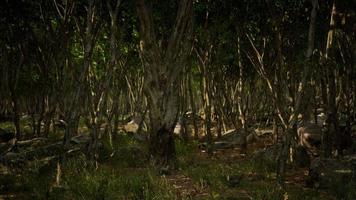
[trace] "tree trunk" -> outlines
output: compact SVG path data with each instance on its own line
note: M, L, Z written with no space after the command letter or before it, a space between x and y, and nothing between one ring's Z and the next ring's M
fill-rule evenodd
M192 111L192 120L194 131L194 138L196 141L199 137L198 127L196 119L197 114L196 109L196 105L194 99L193 88L192 79L192 75L188 75L188 79L189 87L188 85L189 94L189 98L190 104Z
M335 76L335 70L331 63L329 58L330 51L332 47L333 42L333 38L336 22L335 24L336 10L336 4L335 0L334 1L332 7L330 21L329 31L328 31L326 47L324 56L322 58L321 63L324 67L327 73L327 78L328 90L323 89L327 96L324 93L324 97L327 102L326 111L328 111L327 115L326 126L326 130L323 134L323 148L325 157L330 157L332 152L332 142L335 134L338 130L337 113L336 104L335 97L336 99Z
M87 13L86 26L85 33L83 41L84 45L84 57L83 66L81 70L79 75L79 79L77 85L72 84L74 90L73 95L70 96L71 100L66 113L67 125L65 132L63 143L65 149L69 147L70 142L71 138L77 131L80 115L79 105L83 96L85 86L85 82L92 61L91 60L93 49L94 39L95 39L93 31L94 27L95 13L95 9L94 0L90 0Z
M178 96L172 93L168 95L163 96L162 92L160 96L148 96L148 103L150 111L150 133L149 152L152 157L157 165L163 166L172 164L170 161L175 159L175 149L173 133L178 113ZM176 93L173 87L170 87L169 91ZM159 102L157 103L151 103L153 102Z
M41 98L40 104L39 108L40 106L40 111L38 120L37 121L36 133L37 137L40 137L41 135L41 128L42 122L44 118L45 110L45 96L44 94Z
M143 90L147 99L150 119L150 143L149 150L152 157L157 164L162 165L169 165L175 154L175 150L173 132L177 118L179 105L178 100L178 92L176 86L181 80L186 59L189 53L186 49L190 49L190 42L186 40L189 38L191 30L192 0L184 0L180 1L175 23L172 29L172 34L167 39L168 43L162 47L157 40L153 22L152 12L147 8L144 0L137 0L136 6L140 24L140 55L145 71L145 80Z
M14 89L10 89L12 102L13 114L13 121L15 128L15 135L17 140L21 140L22 136L21 134L20 119L19 109L18 100L15 93Z
M245 86L243 78L244 74L244 67L241 62L241 54L240 43L240 39L238 36L237 43L238 57L239 63L238 61L239 71L239 76L237 92L238 96L237 97L237 103L239 115L239 118L242 126L242 130L241 134L242 142L240 147L241 149L241 153L245 154L247 150L247 134L246 117L245 112L243 108L243 95L243 90ZM244 102L245 104L248 102Z
M187 87L188 83L187 85L188 80L187 76L184 76L183 80L181 82L180 101L180 114L178 122L180 123L180 133L182 137L186 143L189 142L189 136L188 131L186 127L186 118L185 114L187 110L187 95L188 97ZM187 74L187 71L184 71L185 74Z
M277 143L282 142L281 137L278 130L278 118L277 114L274 113L273 116L273 125L272 132L273 136L275 139L275 143Z
M205 126L205 130L207 142L207 151L209 155L212 155L213 151L213 139L211 131L211 115L212 117L211 110L211 99L210 82L208 74L207 68L204 63L203 70L203 89L202 93L204 94L204 115L205 120L204 122Z

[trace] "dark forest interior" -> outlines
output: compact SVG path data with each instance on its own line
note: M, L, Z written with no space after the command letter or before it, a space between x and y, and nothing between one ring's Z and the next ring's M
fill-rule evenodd
M12 0L1 0L0 8L0 199L227 199L249 199L294 200L298 199L349 200L356 199L356 1L352 0L237 0Z

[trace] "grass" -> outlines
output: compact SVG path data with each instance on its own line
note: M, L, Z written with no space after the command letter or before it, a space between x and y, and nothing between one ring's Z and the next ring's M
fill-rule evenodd
M103 167L98 170L85 169L78 173L65 175L64 180L64 187L68 189L68 195L74 199L148 199L174 199L174 194L166 183L158 175L153 169L146 168L140 169L126 169L122 168L116 169L109 167Z
M17 188L16 192L23 194L20 199L126 199L134 200L173 199L179 199L174 188L169 184L165 178L158 174L158 170L143 162L135 156L135 152L130 152L130 148L125 149L121 148L122 153L118 151L116 155L110 158L111 162L108 160L103 160L98 169L95 169L88 164L84 155L69 160L64 168L60 186L54 186L55 174L54 167L44 172L41 168L37 169L27 170L17 177L17 182L4 176L4 179L10 179ZM185 175L193 180L194 185L192 186L208 192L209 196L203 199L238 199L237 197L244 197L252 199L274 200L279 199L299 200L330 199L354 199L355 195L353 189L353 185L348 185L341 187L343 184L339 182L335 182L335 188L331 191L320 191L293 184L288 184L286 193L279 190L276 184L276 176L275 171L272 167L275 163L266 163L266 160L255 160L243 159L233 162L225 163L219 159L211 159L198 154L194 144L185 145L182 141L178 141L176 145L178 170ZM128 137L123 135L119 137L117 142L127 147L135 147L138 145ZM237 176L242 176L240 183L232 186L227 177ZM22 183L20 186L18 182Z
M21 187L17 189L18 194L21 199L81 199L85 200L108 199L128 199L132 200L175 199L175 194L172 189L163 178L159 175L155 169L149 168L127 168L108 165L102 165L97 169L89 166L84 156L67 161L66 166L62 168L62 175L59 187L54 184L55 176L55 171L53 170L47 173L41 173L37 170L26 171L22 173L18 182L22 183Z
M0 176L0 200L2 195L14 195L19 199L104 199L128 199L132 200L175 199L176 196L174 191L164 178L160 176L157 170L147 164L147 155L145 146L139 143L130 135L121 134L115 138L113 148L108 143L104 141L99 153L99 167L96 169L91 166L83 153L67 160L64 166L62 166L62 174L59 186L55 184L56 176L56 164L54 163L45 166L37 164L36 160L20 169L13 169L12 173ZM0 126L8 130L14 129L11 123L4 124ZM56 140L61 133L51 134L51 139Z
M95 169L88 162L83 154L79 155L74 158L67 160L66 165L62 167L62 173L60 185L55 185L56 171L56 165L43 166L34 164L29 168L25 168L0 177L0 193L15 194L20 199L109 199L150 200L179 199L176 189L172 187L165 177L159 174L159 170L148 163L147 148L144 144L138 142L132 136L121 133L114 139L112 148L108 142L104 141L99 153L99 168ZM344 184L341 179L336 179L332 188L328 190L318 190L302 187L304 185L288 184L286 192L279 190L276 184L276 161L269 159L237 159L232 158L226 159L223 154L210 158L199 152L198 143L194 142L187 144L183 141L178 139L175 144L177 156L175 170L192 179L192 187L204 190L210 195L203 199L238 199L237 197L246 197L252 199L274 200L279 199L297 200L332 199L356 199L354 184ZM231 184L230 177L242 177L238 184ZM11 124L2 124L3 128L9 129L13 128ZM53 141L62 134L53 134ZM292 173L293 169L287 169Z
M327 190L317 190L310 188L305 188L303 183L291 183L287 184L286 192L281 191L277 186L276 181L276 164L273 160L263 159L242 159L226 163L220 159L208 159L208 158L189 153L182 153L179 158L181 162L181 169L187 176L192 177L195 183L201 187L208 187L210 190L210 199L239 199L236 197L245 195L246 199L261 199L265 200L286 199L293 200L340 199L355 199L355 192L353 184L346 185L342 182L335 179L335 186ZM232 186L227 179L228 176L235 176L237 175L242 177L240 182L236 185ZM186 150L180 150L180 152L191 152L189 145ZM289 169L292 174L294 169ZM184 146L180 146L179 148L184 148Z

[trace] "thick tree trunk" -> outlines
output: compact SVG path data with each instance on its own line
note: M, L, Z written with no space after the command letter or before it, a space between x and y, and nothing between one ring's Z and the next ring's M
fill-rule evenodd
M150 145L149 150L156 163L162 165L169 165L171 159L175 157L173 132L179 108L177 90L176 86L181 80L183 71L183 67L189 54L186 49L190 49L190 42L187 40L190 34L191 28L192 4L192 0L184 0L180 1L175 23L172 29L172 33L169 38L165 38L169 42L163 46L157 41L154 28L152 12L146 6L144 0L137 0L136 6L140 24L140 34L141 38L140 45L140 55L145 71L145 81L143 89L147 99L150 118Z
M151 133L150 137L150 144L149 149L150 155L154 156L154 157L156 164L163 166L172 164L169 162L175 158L175 149L173 133L174 127L168 128L164 125L162 125L155 133Z
M169 87L172 92L170 95L162 96L148 96L149 107L150 111L150 129L149 152L153 159L156 164L161 166L170 165L170 161L175 159L175 149L173 132L176 123L176 119L178 114L178 95L174 91L173 88ZM154 102L157 100L160 102L156 104L151 103L153 100Z

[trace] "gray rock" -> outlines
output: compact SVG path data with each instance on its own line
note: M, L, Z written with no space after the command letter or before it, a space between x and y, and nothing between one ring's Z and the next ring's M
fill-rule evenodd
M241 145L243 142L243 130L236 131L235 128L224 133L218 141L223 142L229 142L235 145ZM252 132L248 132L246 137L246 141L249 145L250 144L254 142L257 141L258 137L255 132L250 131Z

